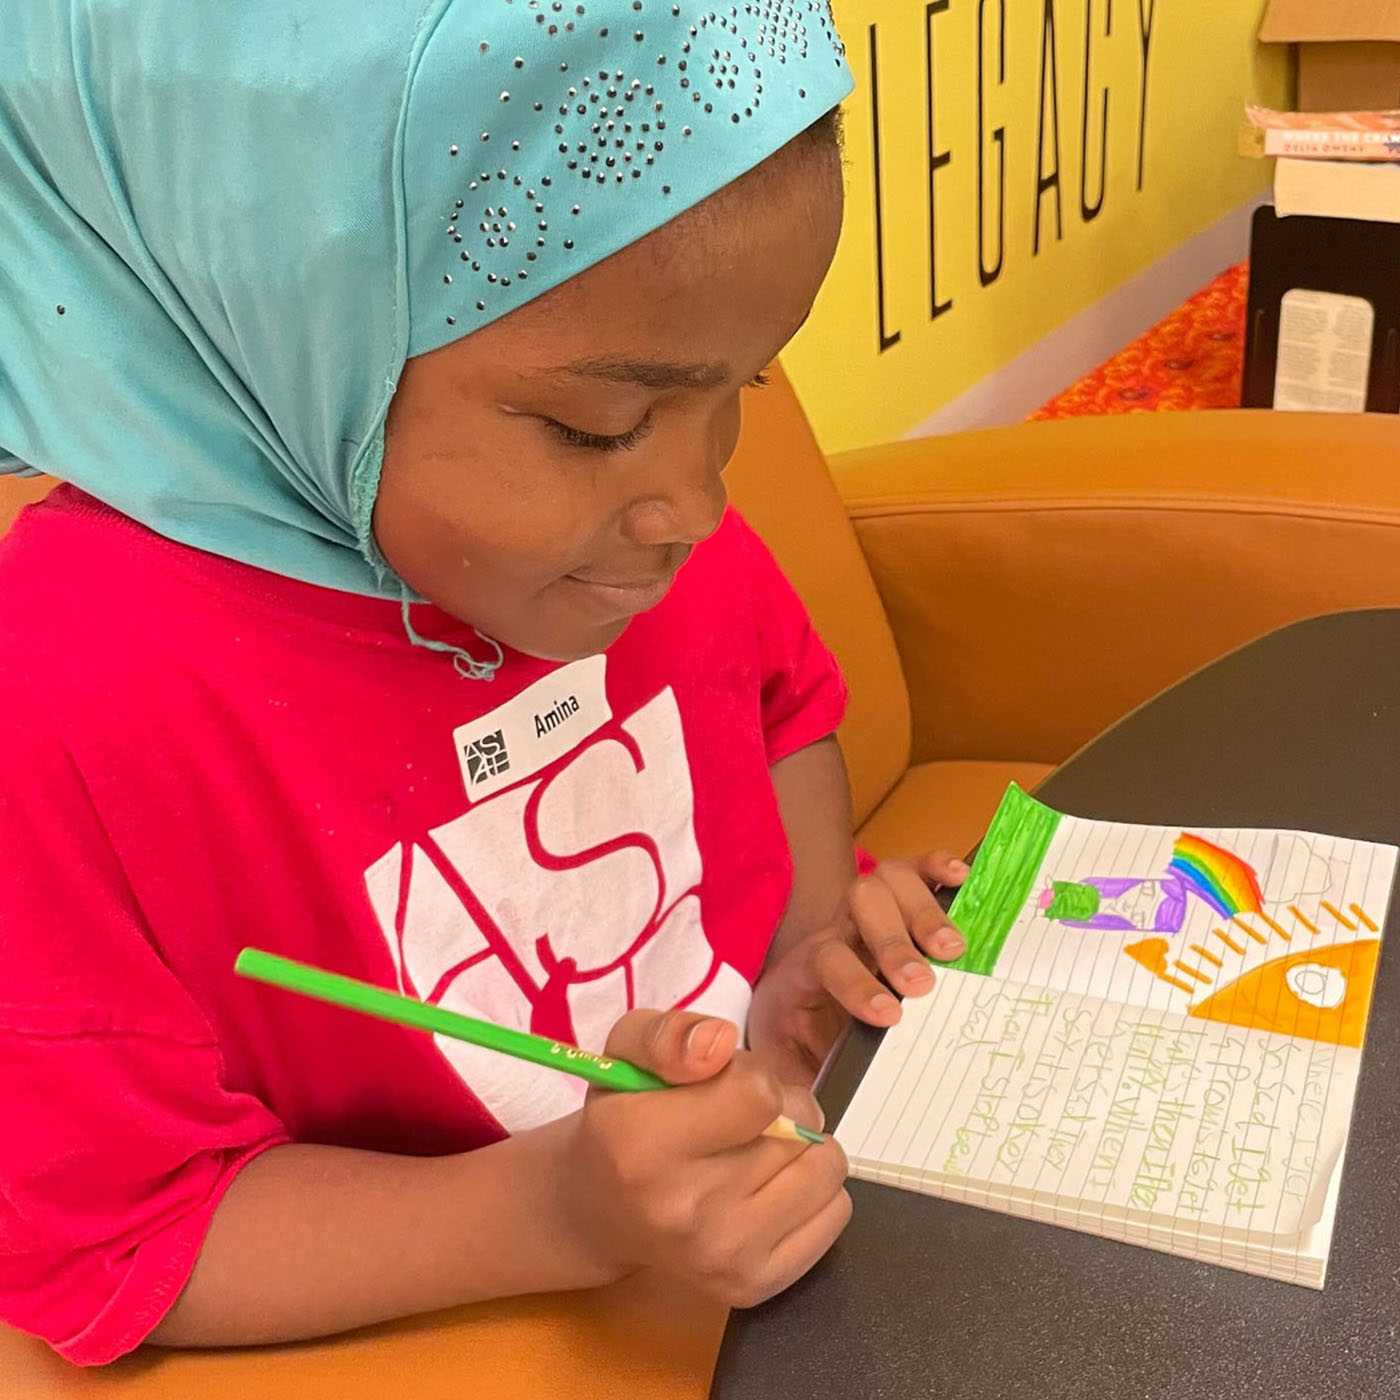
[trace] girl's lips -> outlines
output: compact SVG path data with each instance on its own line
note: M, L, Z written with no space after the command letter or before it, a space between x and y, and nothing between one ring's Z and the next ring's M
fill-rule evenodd
M672 586L675 574L669 573L663 576L633 581L607 582L568 575L565 580L572 586L571 591L595 610L613 619L635 615L646 611L660 603Z

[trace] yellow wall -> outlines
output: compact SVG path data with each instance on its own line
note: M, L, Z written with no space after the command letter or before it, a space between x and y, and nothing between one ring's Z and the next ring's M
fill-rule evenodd
M1267 187L1269 167L1237 155L1237 135L1247 97L1285 105L1285 51L1255 49L1260 0L833 0L858 85L847 112L848 221L832 272L808 324L783 359L829 452L896 438L1074 315ZM878 259L875 142L878 129L880 240ZM930 202L929 111L932 115L933 196ZM978 196L980 109L983 193Z

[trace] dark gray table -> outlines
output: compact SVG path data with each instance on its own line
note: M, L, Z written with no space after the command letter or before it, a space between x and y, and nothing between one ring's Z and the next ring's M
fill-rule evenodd
M853 1182L854 1219L830 1255L786 1294L731 1320L714 1381L714 1400L925 1400L1244 1400L1400 1400L1400 1203L1396 1200L1400 1138L1400 951L1400 910L1391 905L1325 1291L1317 1292L883 1186ZM1073 758L1038 790L1045 801L1077 816L1144 823L1294 827L1400 844L1400 609L1339 614L1285 628L1217 662L1137 711ZM879 1041L863 1027L838 1055L821 1095L830 1122L836 1122Z

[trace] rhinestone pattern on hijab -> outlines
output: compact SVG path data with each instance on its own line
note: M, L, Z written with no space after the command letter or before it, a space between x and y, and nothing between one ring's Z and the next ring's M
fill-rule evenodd
M778 121L786 140L831 108L850 87L843 52L827 0L754 0L713 8L664 0L494 0L490 6L456 3L441 22L454 31L452 76L430 73L440 34L429 43L422 65L432 81L456 81L463 92L462 117L451 129L428 133L409 119L410 171L431 171L420 198L437 201L434 243L423 247L421 210L410 204L414 340L412 354L449 342L569 277L636 237L637 225L657 226L694 202L697 172L709 194L778 147L771 128ZM516 22L501 24L505 8Z

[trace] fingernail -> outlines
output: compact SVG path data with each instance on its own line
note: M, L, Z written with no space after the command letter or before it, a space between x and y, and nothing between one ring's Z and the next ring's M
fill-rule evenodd
M713 1019L708 1019L698 1023L688 1032L685 1044L685 1055L700 1058L707 1058L714 1048L722 1030L721 1023Z
M967 863L958 859L949 862L948 868L951 874L959 876L965 876L970 873L970 868Z
M912 960L901 967L901 974L907 981L919 983L931 981L933 975L926 962L916 960Z
M950 959L958 957L965 951L966 942L963 936L953 927L943 927L932 939L935 955L942 959Z
M895 997L886 992L880 992L873 996L870 1001L871 1010L883 1017L898 1011L898 1003Z
M809 1091L793 1088L784 1093L783 1112L796 1123L820 1131L825 1128L825 1115L814 1096Z

